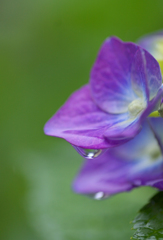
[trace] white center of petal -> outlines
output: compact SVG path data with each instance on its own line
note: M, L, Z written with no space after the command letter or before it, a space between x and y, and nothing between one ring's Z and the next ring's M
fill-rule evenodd
M128 110L131 116L132 117L136 117L146 106L145 101L144 103L143 99L139 98L134 100L128 105Z

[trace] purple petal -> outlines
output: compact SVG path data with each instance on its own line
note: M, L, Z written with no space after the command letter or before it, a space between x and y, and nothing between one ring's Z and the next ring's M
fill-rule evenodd
M163 153L163 118L161 117L157 117L159 118L149 118L149 121L152 127L152 128L154 131L158 139L160 146L160 147L162 150Z
M156 96L149 102L147 107L142 113L139 120L141 122L143 122L150 113L159 109L160 104L163 96L163 86L162 84L158 91Z
M131 183L129 183L126 179L126 175L127 173L130 169L130 165L132 166L133 165L129 162L124 161L111 154L111 152L109 155L109 149L103 156L98 158L99 159L90 160L86 161L84 165L77 176L74 182L73 187L74 191L78 193L85 194L94 194L99 192L103 192L108 195L114 194L120 192L130 190L132 187Z
M142 127L142 124L151 112L156 111L154 110L158 109L161 99L163 96L163 87L161 87L158 92L156 96L149 102L147 108L135 119L131 119L129 118L124 121L119 122L116 124L112 126L105 131L105 136L110 144L115 144L120 145L118 144L126 142L128 141L135 137L140 131Z
M155 137L155 136L151 130L151 124L149 124L149 120L152 120L152 126L155 132L156 130L156 126L159 130L159 138L161 134L160 128L161 129L163 126L163 119L159 118L151 118L153 119L148 118L148 120L143 123L142 127L142 131L134 138L130 141L125 144L121 145L115 149L119 152L121 156L127 156L125 157L131 156L134 158L140 158L144 155L150 155L153 150L153 147L158 149L159 147L157 140ZM160 152L161 155L161 150L159 150ZM163 143L163 138L162 141Z
M109 127L114 123L124 120L127 116L124 114L116 115L112 115L104 112L96 106L92 99L90 95L90 90L88 84L71 95L67 101L60 109L46 124L44 128L45 134L62 138L66 139L69 142L74 145L85 148L90 148L94 149L107 148L115 145L108 143L104 136L104 133L108 127Z
M154 138L147 125L146 125L138 136L130 142L116 148L110 149L100 157L96 159L92 160L87 160L84 164L74 181L73 186L74 191L78 193L85 194L95 194L99 192L103 192L107 196L121 192L130 190L136 187L144 185L156 187L163 190L163 159L161 155L154 159L150 153L151 148L155 143L157 148L157 143ZM147 137L144 137L144 134L147 134Z
M153 55L153 56L158 62L161 68L162 74L163 76L163 31L159 31L152 34L147 35L138 40L138 44L141 46Z
M105 131L105 137L107 138L108 142L117 145L124 143L130 140L136 136L140 131L142 127L140 123L138 118L136 119L129 119L125 121L118 123L114 125Z
M131 77L132 83L132 87L137 95L141 98L143 98L147 102L153 98L157 93L158 90L161 85L162 81L162 78L160 68L158 62L153 58L151 54L150 54L146 51L140 48L141 49L138 49L135 55L134 62L133 60L132 67Z
M113 37L106 40L102 46L92 70L91 75L90 81L92 93L92 95L97 105L102 109L107 112L114 113L122 113L127 111L129 103L135 99L135 94L132 89L131 82L130 71L131 73L131 64L133 60L135 54L138 48L138 46L132 43L124 43L117 38Z
M150 186L160 189L158 190L163 190L163 158L161 157L154 161L155 162L150 161L147 159L139 163L140 164L134 167L136 168L132 171L134 172L130 172L129 177L130 181L135 183L135 186Z

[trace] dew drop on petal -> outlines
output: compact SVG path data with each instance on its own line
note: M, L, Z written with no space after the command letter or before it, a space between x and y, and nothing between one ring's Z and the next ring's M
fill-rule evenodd
M83 157L87 159L93 159L99 157L105 150L106 149L101 150L103 149L86 149L79 147L73 145L73 146L79 154Z
M88 197L93 199L96 200L103 200L109 197L109 195L104 193L105 192L99 191L101 192L98 192L94 194L89 194L85 195L88 196Z

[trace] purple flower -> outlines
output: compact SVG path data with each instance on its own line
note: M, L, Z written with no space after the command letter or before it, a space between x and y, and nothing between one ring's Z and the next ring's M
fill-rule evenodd
M153 56L159 63L162 73L163 75L163 31L159 31L154 33L146 35L138 40L138 44L144 48L153 55Z
M84 86L71 95L67 101L51 119L46 124L44 129L45 134L63 138L72 144L80 153L86 149L103 149L118 146L128 141L136 136L140 132L143 122L151 112L158 109L161 98L163 94L162 81L160 69L159 65L155 59L145 50L137 45L129 42L125 43L115 37L111 37L105 41L100 50L91 72L89 84ZM100 152L93 154L98 156Z
M100 199L105 198L117 193L125 191L129 191L134 188L140 186L151 186L163 190L163 158L162 154L163 150L163 135L161 130L163 129L163 118L152 118L150 123L151 127L149 127L148 123L144 123L142 131L133 139L125 144L115 148L111 148L106 151L103 155L98 158L91 160L86 160L83 166L77 176L74 182L73 187L74 191L81 194L85 194L91 196L96 199ZM151 130L152 127L154 132L154 136Z

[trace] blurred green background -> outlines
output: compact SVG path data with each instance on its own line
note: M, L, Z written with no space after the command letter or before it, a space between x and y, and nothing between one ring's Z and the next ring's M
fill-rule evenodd
M87 82L89 78L89 73L100 46L106 37L114 34L126 41L134 41L141 36L147 33L158 30L163 28L163 1L157 0L128 1L114 0L75 0L0 0L0 72L1 86L0 90L1 108L0 128L1 136L0 194L0 239L5 240L91 240L106 240L128 239L132 234L129 223L139 209L156 190L148 188L141 188L128 193L120 194L104 201L94 201L85 197L74 194L71 189L71 183L83 160L68 143L61 139L45 136L43 132L43 127L45 123L65 101L72 92Z

